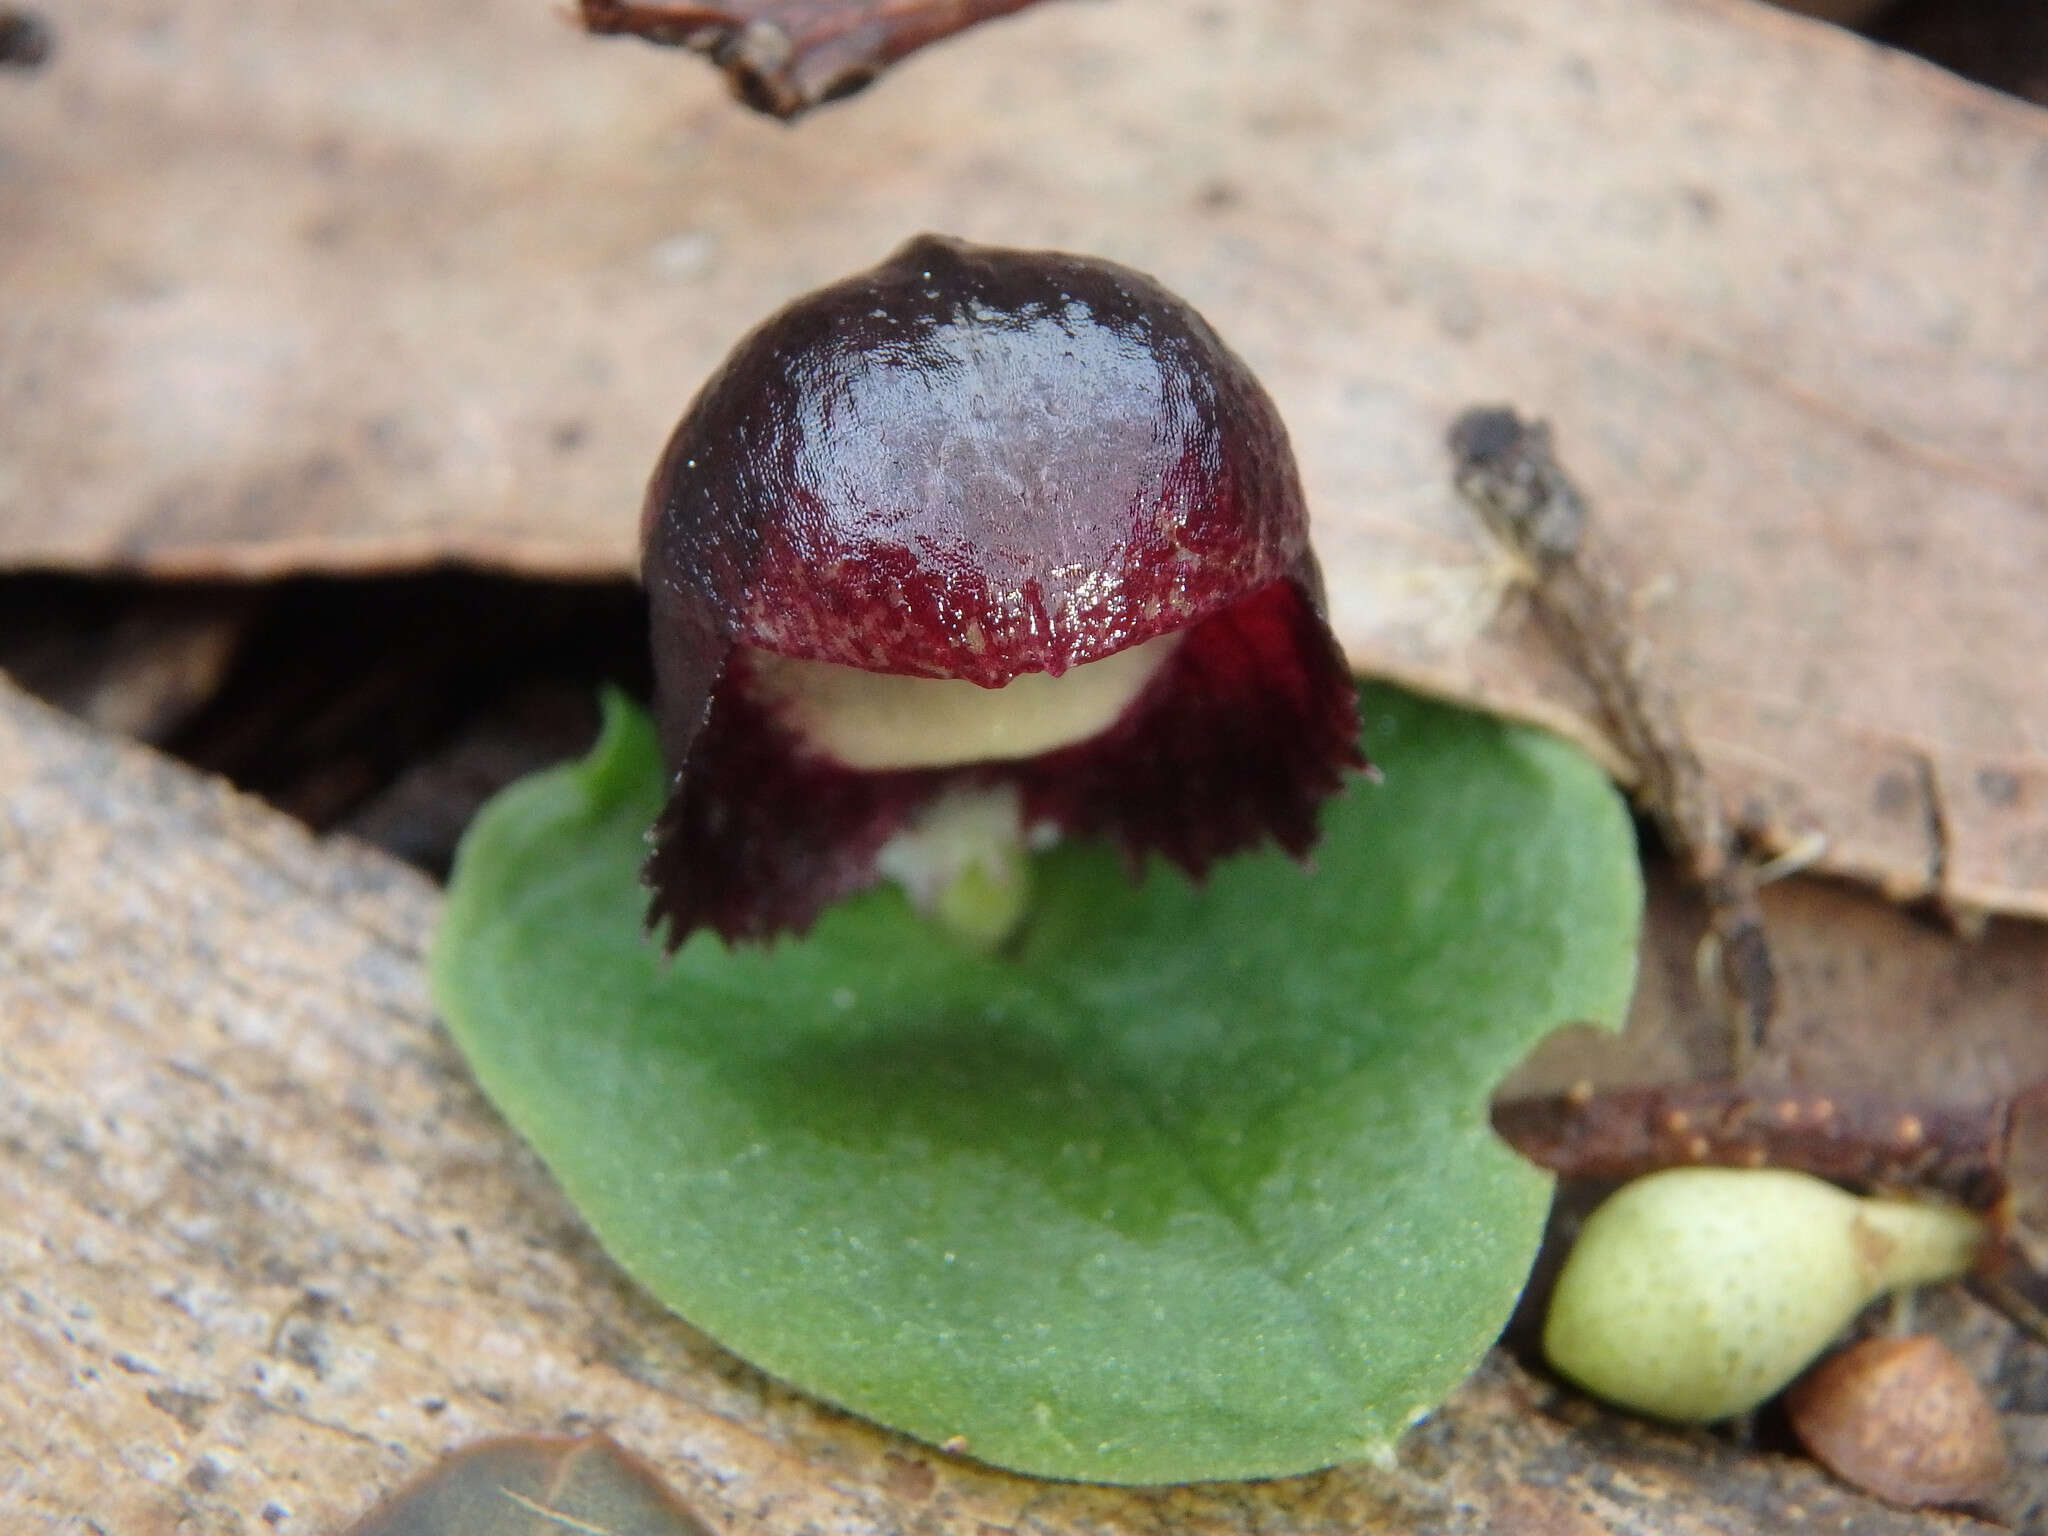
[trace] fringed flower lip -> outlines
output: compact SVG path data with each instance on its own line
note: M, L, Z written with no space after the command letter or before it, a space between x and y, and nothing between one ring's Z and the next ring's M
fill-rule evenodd
M964 792L998 791L1029 831L1107 836L1136 863L1155 851L1198 878L1219 858L1270 837L1298 857L1315 842L1317 808L1363 760L1352 681L1329 626L1293 455L1273 402L1197 313L1146 276L1102 260L921 236L877 267L802 298L747 335L691 404L655 469L643 517L644 579L651 598L657 713L672 787L644 873L670 948L701 927L738 942L805 930L829 902L878 880L885 846Z

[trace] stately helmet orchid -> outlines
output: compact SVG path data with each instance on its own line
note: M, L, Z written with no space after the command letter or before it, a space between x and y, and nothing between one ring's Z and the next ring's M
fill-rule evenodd
M738 941L805 929L829 901L879 879L887 845L963 793L996 790L1027 832L1103 835L1137 862L1155 851L1198 878L1216 859L1270 837L1299 857L1315 842L1317 808L1360 757L1353 687L1328 625L1300 487L1284 429L1266 392L1197 314L1146 276L1098 259L984 247L927 235L876 267L795 302L746 337L688 408L653 475L642 525L662 742L673 780L645 873L672 946L701 926Z

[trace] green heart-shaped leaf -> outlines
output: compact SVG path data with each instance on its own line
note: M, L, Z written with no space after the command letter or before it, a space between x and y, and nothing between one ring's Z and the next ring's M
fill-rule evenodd
M804 940L736 952L699 935L669 964L641 933L645 895L635 876L664 779L649 724L616 699L591 757L514 786L485 809L462 847L433 961L436 998L489 1095L536 1147L617 1260L663 1301L760 1368L882 1423L1014 1469L1067 1478L1149 1483L1292 1473L1379 1450L1468 1373L1506 1320L1540 1238L1550 1181L1495 1141L1486 1123L1487 1093L1540 1036L1567 1020L1617 1021L1631 988L1641 891L1631 826L1620 800L1587 759L1542 733L1373 687L1362 695L1366 739L1386 778L1332 802L1311 870L1271 853L1229 860L1200 889L1162 868L1134 887L1106 848L1069 845L1039 859L1032 917L1012 953L981 955L942 937L886 888L840 904Z

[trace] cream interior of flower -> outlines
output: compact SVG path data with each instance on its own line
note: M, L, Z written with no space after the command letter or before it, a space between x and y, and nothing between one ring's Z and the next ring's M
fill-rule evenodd
M749 650L745 659L755 695L810 747L853 769L870 770L930 768L1032 756L1085 740L1112 725L1174 651L1181 636L1172 633L1068 670L1060 677L1034 673L1020 675L1001 688L986 689L967 681L908 677Z

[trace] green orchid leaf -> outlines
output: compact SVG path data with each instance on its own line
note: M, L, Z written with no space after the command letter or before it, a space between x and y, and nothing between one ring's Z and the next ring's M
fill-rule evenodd
M1543 1034L1570 1020L1618 1021L1631 989L1642 891L1632 829L1621 801L1590 761L1544 733L1372 687L1362 694L1365 736L1385 782L1356 784L1329 807L1311 869L1271 853L1227 861L1199 889L1163 866L1134 886L1108 848L1070 844L1036 859L1031 913L1017 941L993 955L947 939L886 888L838 905L803 940L735 952L700 934L669 963L643 934L639 866L664 781L650 725L616 698L590 758L514 785L480 814L460 852L434 957L436 999L487 1093L538 1150L613 1256L662 1301L763 1370L883 1424L1005 1467L1065 1479L1160 1482L1289 1474L1380 1451L1469 1372L1504 1324L1535 1254L1550 1187L1487 1129L1488 1092Z

